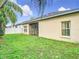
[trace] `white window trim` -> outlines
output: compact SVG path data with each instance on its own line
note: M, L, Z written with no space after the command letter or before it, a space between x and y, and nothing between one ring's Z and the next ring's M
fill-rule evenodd
M69 36L61 36L61 38L65 38L70 39L72 38Z
M68 36L62 35L62 24L61 27L61 38L64 38L71 39L71 25L70 23L70 28L66 28L66 29L70 29L70 36ZM67 22L65 21L61 21L61 23L63 22ZM70 22L71 22L71 21L70 20Z

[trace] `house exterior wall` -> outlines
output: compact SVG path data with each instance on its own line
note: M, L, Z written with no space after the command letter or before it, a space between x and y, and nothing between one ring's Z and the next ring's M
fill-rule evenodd
M78 41L79 43L79 13L75 14L77 15L72 16L72 20L71 25L72 23L71 28L72 29L71 32L72 36L71 37L74 41Z
M78 33L79 29L79 26L78 28L79 24L79 13L73 13L75 14L66 15L58 17L52 18L48 20L45 20L39 21L39 35L40 37L44 37L54 39L62 40L66 40L71 41L71 40L75 41L79 41L79 31ZM68 37L63 37L61 33L61 22L64 21L71 21L71 30L70 34L72 34Z
M19 34L23 33L23 30L22 25L18 25L20 26L14 27L10 26L12 27L7 27L5 30L5 34Z
M29 34L29 24L25 24L21 25L17 25L17 28L16 26L14 27L7 27L5 30L5 34ZM23 27L26 26L26 28ZM25 28L26 31L24 31Z

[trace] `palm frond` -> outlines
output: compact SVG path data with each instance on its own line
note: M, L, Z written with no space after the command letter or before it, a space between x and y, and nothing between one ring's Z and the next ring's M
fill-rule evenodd
M8 0L0 0L0 9L4 7L4 4L5 6Z
M12 7L14 10L21 13L22 16L23 13L21 8L19 8L21 7L16 4L12 2L8 1L8 6Z
M16 22L17 18L15 13L11 8L7 13L6 11L6 16L10 19L13 24Z
M45 9L46 4L46 0L38 0L39 4L38 2L39 6L39 15L40 13L42 17L43 14Z
M38 6L36 7L38 10L38 14L42 16L44 12L47 1L48 0L31 0L31 2L32 2L36 5Z

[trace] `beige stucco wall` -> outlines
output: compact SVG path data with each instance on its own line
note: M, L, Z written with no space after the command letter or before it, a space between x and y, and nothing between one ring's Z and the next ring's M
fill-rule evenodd
M48 20L45 20L39 21L39 35L40 37L44 37L54 39L63 40L67 40L71 41L71 40L75 41L79 41L79 13L75 13L75 14L66 15L58 17L52 18ZM71 36L69 37L63 37L61 34L61 21L71 21Z
M72 34L71 38L74 40L78 41L79 43L79 14L76 14L76 15L72 17L72 20L71 25L72 23L71 28L71 36Z

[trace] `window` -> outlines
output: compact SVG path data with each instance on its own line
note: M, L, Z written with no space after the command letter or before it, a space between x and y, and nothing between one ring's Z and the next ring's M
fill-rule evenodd
M70 21L63 21L62 24L62 35L65 36L70 36Z
M24 26L24 32L27 32L27 26Z

